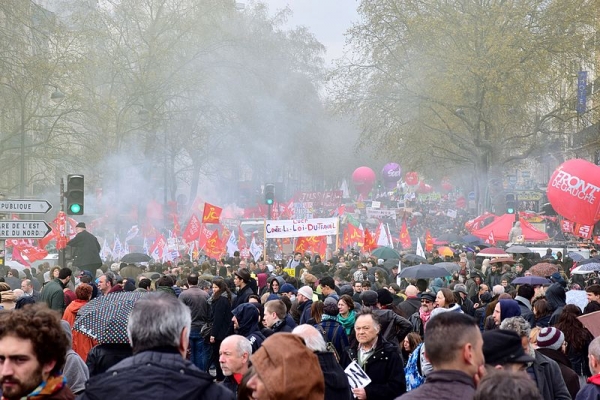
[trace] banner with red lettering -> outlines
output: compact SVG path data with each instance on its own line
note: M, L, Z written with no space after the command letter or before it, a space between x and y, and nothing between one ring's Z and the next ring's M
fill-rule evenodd
M562 232L568 233L572 233L574 228L574 222L564 219L561 222L561 228Z

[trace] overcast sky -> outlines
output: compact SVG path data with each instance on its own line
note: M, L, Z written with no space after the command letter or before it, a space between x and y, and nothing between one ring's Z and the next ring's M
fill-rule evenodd
M301 25L306 26L327 49L326 59L329 63L334 59L341 57L345 39L344 34L351 24L359 19L356 9L359 4L359 0L259 0L269 5L269 10L272 15L277 10L289 6L293 13L292 17L287 21L290 27Z

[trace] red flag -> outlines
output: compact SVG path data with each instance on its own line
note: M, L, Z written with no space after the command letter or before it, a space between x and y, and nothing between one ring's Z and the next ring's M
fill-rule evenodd
M495 245L496 243L494 236L494 235L493 231L491 231L488 237L485 241L485 243L492 245Z
M171 213L173 220L173 234L175 237L179 237L181 233L181 228L178 219L177 214L173 213L172 215Z
M364 232L363 231L352 224L347 224L347 228L349 235L349 243L351 244L353 243L364 244L365 240Z
M405 221L403 221L400 233L399 241L403 248L403 249L407 249L411 248L412 244L407 227Z
M571 221L565 219L561 221L561 228L562 232L569 233L573 233L574 225L575 224Z
M30 264L26 261L23 258L18 248L18 246L15 246L13 247L12 258L15 262L16 261L25 266L30 267Z
M222 208L212 205L208 203L205 203L204 208L203 214L202 223L219 223L220 216L222 212Z
M215 230L211 236L208 240L206 245L205 252L209 257L214 258L219 258L223 252L223 248L221 246L221 241L219 237L218 230Z
M307 237L299 237L296 242L295 251L296 252L303 254L309 249L310 244Z
M365 228L364 231L364 245L363 247L365 251L369 252L375 249L377 246L376 242L374 238L367 228Z
M155 240L150 249L150 256L151 256L155 259L162 259L163 255L163 251L166 247L167 246L167 242L165 238L161 233Z
M66 227L67 219L66 215L63 211L59 211L57 217L54 221L58 233L57 238L56 250L64 249L66 246L67 240Z
M599 245L600 245L600 236L595 236L594 239L594 244Z
M240 227L238 229L238 247L240 250L248 248L248 246L246 238L243 230L240 225Z
M432 237L429 230L427 230L425 236L425 251L431 252L432 251L434 246Z
M208 241L212 236L214 232L208 229L207 229L205 225L201 225L201 229L199 237L199 245L200 249L204 249L207 247Z
M183 239L188 243L189 243L197 239L199 236L201 224L200 220L196 216L195 214L192 214L183 234Z
M576 236L586 239L590 239L592 238L593 226L589 225L581 224L577 223L572 233Z
M20 254L26 256L29 261L32 262L44 259L48 255L48 251L26 243L18 245L14 248L19 250Z

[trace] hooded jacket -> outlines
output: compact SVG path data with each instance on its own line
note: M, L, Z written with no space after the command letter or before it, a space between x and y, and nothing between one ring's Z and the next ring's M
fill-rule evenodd
M251 342L252 346L252 353L256 352L266 338L265 337L260 330L258 325L259 311L255 305L248 303L244 303L232 310L232 314L236 317L239 327L237 331L238 334L243 336Z
M549 308L554 311L551 316L549 324L552 326L556 324L564 306L566 305L566 295L565 291L563 287L560 283L554 283L549 286L545 293L546 298Z
M501 313L500 315L501 319L501 322L508 318L514 317L521 316L521 309L518 304L515 300L503 299L499 301Z
M304 400L324 400L325 385L324 378L317 355L310 351L299 336L289 333L280 333L268 337L258 351L251 356L251 362L256 373L263 382L269 399ZM302 369L297 365L301 359Z
M600 398L600 373L591 377L587 380L587 384L581 388L575 399L576 400L596 400Z
M95 340L84 334L77 331L72 331L72 348L81 358L85 362L90 351L97 343ZM72 329L79 311L88 302L84 300L76 299L75 301L71 302L64 312L62 319L68 323Z
M84 361L73 349L69 348L66 355L65 364L63 368L63 375L67 378L67 383L73 394L81 394L85 389L85 385L89 377L89 371ZM61 325L70 343L72 342L71 328L68 322L63 320L61 321Z

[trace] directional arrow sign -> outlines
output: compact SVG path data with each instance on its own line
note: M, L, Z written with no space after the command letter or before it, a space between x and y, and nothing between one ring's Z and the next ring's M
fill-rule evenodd
M44 200L2 200L0 203L0 213L39 213L43 214L48 212L52 207L52 206L48 201Z
M44 221L18 221L0 221L0 239L25 238L35 238L39 239L45 237L53 229Z

